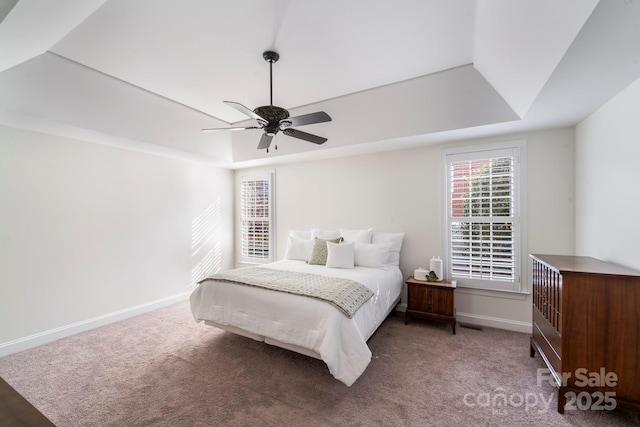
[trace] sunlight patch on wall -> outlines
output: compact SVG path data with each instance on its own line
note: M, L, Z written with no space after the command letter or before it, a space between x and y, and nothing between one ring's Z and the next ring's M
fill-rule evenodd
M221 203L219 199L210 205L199 215L192 221L192 234L191 238L192 244L192 256L194 256L205 246L207 242L213 238L221 223Z
M192 221L192 233L191 240L192 258L196 263L191 272L190 282L192 290L197 286L197 282L210 275L220 270L222 263L222 249L220 241L218 237L220 232L221 220L221 201L217 199Z
M191 273L191 289L196 289L198 282L206 277L219 271L221 267L221 254L222 252L220 243L218 241L213 249L210 250L194 268Z

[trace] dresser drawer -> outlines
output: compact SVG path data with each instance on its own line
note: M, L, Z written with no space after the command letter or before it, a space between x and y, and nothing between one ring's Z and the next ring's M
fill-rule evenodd
M545 338L549 345L553 350L559 359L562 359L562 343L561 336L551 324L545 317L538 309L534 307L533 312L533 320L539 331Z
M547 363L549 368L561 375L562 369L561 359L559 355L555 352L551 345L544 335L536 321L534 319L533 326L533 339L536 344L539 348L538 350L543 358Z

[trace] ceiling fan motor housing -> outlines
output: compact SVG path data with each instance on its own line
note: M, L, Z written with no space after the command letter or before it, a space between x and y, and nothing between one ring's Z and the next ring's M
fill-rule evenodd
M286 109L279 107L269 105L271 106L265 106L257 107L254 111L255 113L263 118L268 122L264 129L267 133L272 134L277 133L280 128L280 121L289 118L289 113Z

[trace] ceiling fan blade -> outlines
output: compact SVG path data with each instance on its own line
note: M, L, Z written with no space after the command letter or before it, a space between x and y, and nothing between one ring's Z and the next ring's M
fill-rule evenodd
M288 128L281 131L286 135L300 139L317 144L322 144L328 140L325 138L298 130L296 129Z
M294 117L290 117L281 121L280 124L285 124L282 122L291 122L291 124L285 127L293 127L300 126L317 123L327 122L332 120L330 116L324 111L319 111L321 112L317 112Z
M217 128L209 128L201 129L202 132L212 132L228 130L231 131L243 130L254 129L260 129L260 127L254 126L252 127L237 127Z
M274 136L275 135L270 135L266 133L264 133L261 138L257 147L257 149L268 149L272 140Z
M230 101L222 101L226 104L230 106L239 111L247 116L256 120L260 123L263 123L267 121L253 111L241 104L236 102Z

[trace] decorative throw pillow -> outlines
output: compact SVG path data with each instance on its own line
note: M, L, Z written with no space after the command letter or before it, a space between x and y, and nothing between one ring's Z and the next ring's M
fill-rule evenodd
M312 234L311 230L289 230L289 236L304 240L313 240Z
M371 243L376 244L390 244L389 260L385 263L392 265L399 266L399 258L404 236L405 233L396 233L374 232L373 234Z
M355 243L354 260L355 265L360 266L374 268L381 268L388 262L390 254L390 244L375 244Z
M329 239L333 239L341 237L339 231L335 230L325 230L314 228L311 231L311 238L313 239L318 238L327 240Z
M326 266L330 268L354 268L354 250L355 244L354 242L344 243L335 243L327 242L328 255L327 257Z
M343 237L345 242L366 243L371 243L372 236L373 232L373 227L368 229L356 230L349 230L341 229L340 232L341 237Z
M316 238L314 241L313 248L310 256L307 262L311 265L326 265L327 257L328 255L327 242L335 243L339 243L343 240L342 237L340 237L333 239L322 239Z
M303 239L297 238L293 236L289 236L288 241L287 248L285 254L285 259L292 260L301 260L305 261L309 259L312 251L314 241L310 239Z

